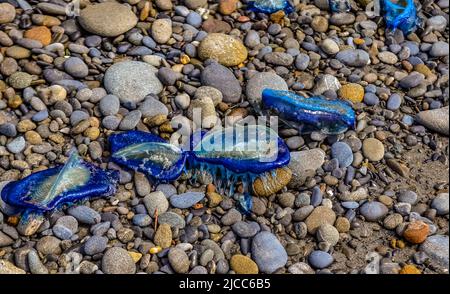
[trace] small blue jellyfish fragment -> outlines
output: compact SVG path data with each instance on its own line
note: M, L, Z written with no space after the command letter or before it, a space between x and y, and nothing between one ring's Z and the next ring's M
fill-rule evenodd
M351 10L351 6L349 0L329 0L329 6L331 11L337 13L343 12L347 12Z
M239 202L238 208L246 215L250 215L253 207L253 203L252 196L248 193L244 193L244 194L239 196L239 199L238 204Z
M393 31L394 30L399 29L406 35L413 32L417 28L415 27L419 24L419 20L416 13L416 8L413 0L383 0L383 6L382 8L387 28Z
M272 13L282 10L287 14L291 13L294 9L293 5L288 1L286 0L255 0L248 3L248 9L256 12L265 13L271 14Z
M1 197L4 202L10 205L24 210L39 211L43 212L52 210L64 204L68 204L88 198L92 197L109 196L116 192L116 187L119 177L119 172L110 170L104 170L90 163L84 161L80 159L76 152L72 152L66 164L61 166L34 173L20 180L8 183L1 191Z
M131 169L142 172L153 182L166 182L175 180L180 176L184 169L187 154L177 147L168 143L161 138L150 133L139 131L129 131L121 133L113 134L109 137L109 141L111 148L111 157L112 161L120 165L125 166Z
M355 113L350 104L342 100L328 100L322 96L318 96L307 98L288 91L268 89L264 89L262 95L262 103L264 109L274 112L283 119L300 125L300 131L304 133L316 130L323 132L325 134L337 134L345 132L346 130L355 128Z

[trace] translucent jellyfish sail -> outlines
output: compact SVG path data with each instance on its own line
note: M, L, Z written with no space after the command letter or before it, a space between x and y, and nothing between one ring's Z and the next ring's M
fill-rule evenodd
M413 0L378 0L383 2L382 8L387 28L393 30L400 29L405 35L410 33L414 31L419 22L416 12L416 8Z
M287 14L291 13L294 9L293 5L288 1L286 0L253 0L255 1L250 1L248 5L248 9L252 10L252 11L271 14L272 13L282 10Z
M331 11L334 12L338 13L341 12L347 12L351 10L351 6L349 0L329 0L329 6Z
M300 125L300 131L307 132L314 130L321 131L326 134L338 134L346 131L347 129L355 127L355 114L351 106L347 102L340 100L328 100L323 97L319 96L308 98L300 96L288 91L284 91L269 89L265 89L262 94L262 98L263 108L270 111L273 111L281 117L286 120Z
M166 142L159 137L142 131L128 131L111 135L109 138L112 154L112 160L119 164L144 173L153 181L158 182L165 182L177 179L183 171L187 154L177 147Z
M103 170L89 163L82 161L79 157L76 152L73 151L65 165L34 173L24 179L8 183L2 190L1 197L7 204L24 209L29 209L39 211L47 211L52 210L63 204L69 204L86 198L100 196L109 196L115 193L118 180L118 171Z

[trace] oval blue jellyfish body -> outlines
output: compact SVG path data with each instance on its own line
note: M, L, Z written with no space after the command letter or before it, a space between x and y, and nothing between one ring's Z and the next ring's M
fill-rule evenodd
M210 132L204 135L198 144L194 145L192 151L196 161L219 165L235 173L249 173L260 174L289 164L289 152L287 147L283 140L271 129L264 126L253 125L251 126L236 126L232 128L225 128Z
M286 0L255 0L248 3L248 9L256 12L267 13L269 14L282 10L287 14L291 13L294 9L294 8L290 2Z
M383 6L382 8L387 28L392 30L399 29L406 35L414 31L419 22L416 11L414 0L399 0L394 2L393 0L383 0Z
M307 98L288 91L268 89L264 89L262 95L263 108L267 110L272 110L282 118L286 120L301 124L304 130L313 129L319 130L326 134L337 134L347 131L345 130L355 128L355 114L350 104L341 100L328 100L323 97L318 96Z
M187 154L177 147L166 142L161 138L150 133L139 131L128 131L121 133L113 134L109 137L109 141L111 149L111 157L112 161L120 165L142 172L148 176L150 180L158 182L165 182L175 180L180 176L184 169Z
M35 211L50 211L64 204L70 204L77 201L92 197L109 196L115 193L119 175L118 171L104 170L90 163L82 161L74 151L65 165L34 173L20 180L8 183L2 190L1 195L3 201L12 206Z

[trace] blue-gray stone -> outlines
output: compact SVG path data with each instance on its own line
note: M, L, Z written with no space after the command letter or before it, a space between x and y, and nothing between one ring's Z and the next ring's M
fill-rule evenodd
M401 202L408 203L412 205L416 204L418 200L418 196L414 191L408 190L401 190L398 196L398 201Z
M145 227L150 225L152 221L151 217L149 215L145 214L138 214L134 215L132 220L133 224L138 226L141 227Z
M232 225L233 230L239 237L244 238L250 238L254 236L260 231L260 227L258 223L254 222L248 222L240 221Z
M348 66L358 67L362 67L367 65L369 63L370 57L368 53L367 52L360 49L348 49L338 53L336 56L336 59Z
M347 167L351 165L353 161L353 154L351 149L349 145L343 142L337 142L332 145L331 150L331 154L332 158L336 158L339 162L339 166L342 167Z
M40 122L48 118L49 114L47 109L43 110L42 110L36 113L32 116L32 120L35 122Z
M6 145L7 149L12 153L16 154L22 152L24 149L26 145L26 144L25 140L23 136L20 136L14 139Z
M431 204L431 207L436 210L437 214L440 215L448 215L449 213L449 193L439 193L433 200Z
M84 253L88 255L94 255L100 253L101 253L106 249L108 240L107 238L102 236L95 235L91 237L84 243L83 248Z
M311 205L315 207L319 206L322 202L323 198L322 193L319 187L317 186L316 185L313 189L311 199Z
M76 218L80 223L89 224L95 224L100 222L101 218L100 214L94 210L86 206L75 206L68 209L68 214Z
M192 207L194 205L199 202L205 197L205 193L201 192L188 192L186 193L181 194L177 195L174 195L170 197L170 201L171 205L177 208L184 209Z
M254 237L251 250L253 259L257 264L260 271L264 273L270 274L274 272L278 269L283 267L287 264L288 257L287 253L285 249L278 240L274 234L264 231L259 233Z
M389 98L387 102L387 108L390 110L394 111L400 108L402 101L402 99L400 95L396 93L393 93Z
M313 267L317 269L321 269L325 268L329 266L333 263L334 259L333 256L326 252L317 250L312 252L311 253L308 258L309 264Z
M383 217L388 213L388 209L383 203L375 201L371 201L373 202L367 202L363 204L360 208L360 214L364 216L366 220L375 222L376 221L377 221Z
M364 96L364 103L369 106L374 106L379 104L379 99L377 95L373 93L369 92L366 92Z
M195 28L199 28L200 27L202 23L202 19L201 15L196 12L192 11L187 15L186 20L186 22L191 25L195 27Z
M419 248L428 255L431 259L431 260L444 267L448 269L449 267L449 236L443 235L435 235L427 238L425 242Z

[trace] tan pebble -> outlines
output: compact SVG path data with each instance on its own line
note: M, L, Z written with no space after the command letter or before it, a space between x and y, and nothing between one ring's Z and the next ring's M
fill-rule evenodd
M35 145L39 145L43 143L41 136L36 131L30 130L25 133L25 138L30 144Z
M248 257L243 255L237 254L232 257L230 261L230 265L232 270L236 272L238 274L258 274L259 270L257 265L253 260Z

